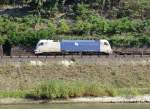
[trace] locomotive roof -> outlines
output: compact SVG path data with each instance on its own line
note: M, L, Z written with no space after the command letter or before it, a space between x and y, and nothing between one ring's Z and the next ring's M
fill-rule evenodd
M95 40L61 40L64 41L97 41ZM43 39L38 42L48 42L46 41L54 42L56 40L51 40ZM101 39L98 41L108 41L105 39Z

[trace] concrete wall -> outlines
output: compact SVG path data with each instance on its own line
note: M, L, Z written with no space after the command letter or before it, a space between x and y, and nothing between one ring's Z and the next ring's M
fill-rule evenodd
M13 47L12 47L11 51L11 55L14 56L27 56L34 55L33 50L34 52L34 48L27 47L23 47L17 46L18 47L15 46Z

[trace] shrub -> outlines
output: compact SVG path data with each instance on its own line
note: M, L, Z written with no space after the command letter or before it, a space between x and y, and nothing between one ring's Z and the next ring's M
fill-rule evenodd
M4 44L5 40L5 38L4 37L0 35L0 44Z
M78 20L73 26L73 32L76 34L81 35L86 34L86 35L90 34L91 26L91 24L86 21Z
M117 33L130 32L141 32L143 29L143 25L141 21L139 20L131 20L127 18L123 18L123 19L117 21L116 23L117 23L116 27L116 31Z
M74 14L75 12L76 17L80 17L82 19L86 19L87 17L87 13L88 15L89 11L86 6L87 5L82 4L78 4L73 7Z
M91 25L91 33L94 34L102 34L104 30L104 25L106 22L104 21L107 21L103 18L95 15L89 15L89 17L87 17L87 23L88 21Z
M150 45L150 37L149 36L145 36L145 35L141 37L140 36L138 40L139 44L141 47L145 46L149 47Z
M109 40L110 42L113 46L122 47L131 47L139 45L138 44L138 39L134 36L129 34L125 34L123 35L116 35L112 36Z
M57 31L59 34L68 33L69 33L70 28L68 24L67 24L65 20L61 20L59 24L58 23L58 27Z
M48 23L48 27L51 32L51 35L55 35L57 30L55 24L53 22L49 21Z

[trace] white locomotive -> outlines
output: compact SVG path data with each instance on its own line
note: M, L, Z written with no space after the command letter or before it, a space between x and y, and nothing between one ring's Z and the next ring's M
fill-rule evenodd
M85 52L98 53L102 53L111 54L112 52L111 46L110 45L108 41L106 40L64 40L60 41L48 40L40 40L37 44L36 48L34 52L35 54L52 53L63 53L61 52L65 53L65 52L70 53L83 52L81 53Z

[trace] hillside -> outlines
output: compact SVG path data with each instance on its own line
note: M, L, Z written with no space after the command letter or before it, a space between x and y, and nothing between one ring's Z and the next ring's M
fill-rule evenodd
M35 46L35 45L39 39L53 39L57 40L66 39L100 39L104 38L109 40L112 46L117 47L149 47L150 43L150 1L148 0L14 0L1 0L0 3L0 43L7 45Z

